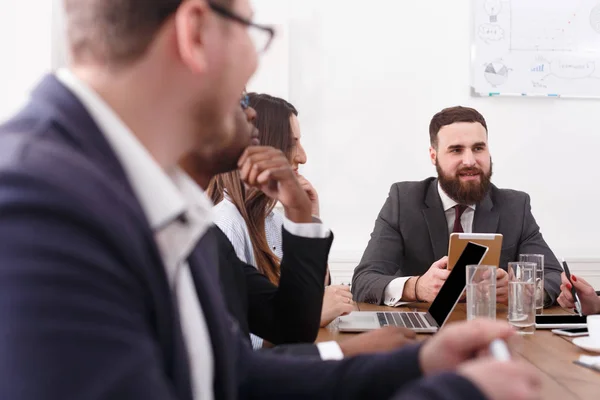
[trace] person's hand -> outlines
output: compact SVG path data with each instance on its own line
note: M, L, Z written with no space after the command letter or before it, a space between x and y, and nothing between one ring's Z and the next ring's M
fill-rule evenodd
M501 268L496 268L496 302L507 305L508 303L508 285L509 279L508 274L505 270Z
M487 399L494 400L532 400L541 398L541 379L539 373L533 366L522 361L498 361L490 357L486 357L464 363L458 369L458 373L472 382L481 390Z
M306 193L308 197L311 202L312 208L312 215L319 217L320 213L319 198L317 192L313 186L305 177L301 175L297 175L298 180L303 189Z
M496 303L508 304L508 273L504 270L496 267ZM491 275L492 273L486 269L478 280L476 280L478 289L482 293L480 294L486 293L485 295L487 296L487 290L490 284ZM464 291L460 299L462 301L466 297L466 293Z
M594 288L586 281L582 278L571 275L572 281L581 303L582 310L582 314L587 315L597 314L600 313L600 298L596 294ZM560 285L561 292L557 299L560 306L566 309L573 309L575 306L575 301L571 293L572 286L566 277L564 271L561 275L561 287Z
M325 287L321 317L320 327L325 327L332 321L339 316L348 314L354 310L354 304L352 300L352 295L348 286L344 285L334 285Z
M306 193L300 184L292 168L283 152L274 148L266 146L252 146L246 149L237 163L242 181L248 185L260 189L268 196L279 201L283 206L287 218L294 222L301 223L312 223L311 203Z
M455 369L460 364L471 359L476 355L487 352L489 344L496 338L506 339L516 333L508 323L487 319L476 319L469 321L451 324L443 328L435 335L423 344L419 356L422 371L427 375Z
M433 263L426 273L420 277L416 284L415 289L416 298L421 301L432 302L435 298L451 272L447 269L448 257L446 256Z
M390 351L415 342L416 333L410 329L399 327L384 327L379 329L369 332L354 336L339 343L339 345L345 357L353 356L359 354Z

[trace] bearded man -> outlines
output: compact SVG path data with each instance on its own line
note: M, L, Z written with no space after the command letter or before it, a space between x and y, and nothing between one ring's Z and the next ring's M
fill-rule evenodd
M447 252L450 234L454 232L477 233L499 233L503 235L503 245L497 277L497 302L508 304L508 276L506 272L508 262L517 261L520 254L544 254L545 306L553 305L560 291L560 274L562 270L556 257L546 243L532 214L529 195L523 192L498 188L491 183L492 161L488 145L488 130L484 117L475 109L458 106L442 110L432 118L429 129L430 139L430 157L439 177L417 182L400 182L392 185L387 199L378 216L370 240L353 277L352 295L356 301L396 306L402 301L433 301L450 273L447 267Z

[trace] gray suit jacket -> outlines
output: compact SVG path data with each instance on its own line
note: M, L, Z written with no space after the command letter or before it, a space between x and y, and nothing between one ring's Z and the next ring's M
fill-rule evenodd
M402 182L392 185L389 195L376 221L370 240L359 265L355 269L352 288L355 301L382 304L385 286L398 277L420 275L426 272L433 262L447 255L449 240L447 222L437 187L438 181L434 177L418 182ZM500 262L500 267L506 270L508 262L518 260L519 253L545 254L545 276L546 304L554 303L560 291L560 275L562 269L557 259L544 240L531 211L529 195L523 192L498 188L492 184L489 194L476 208L473 224L473 232L482 233L503 233L503 245Z

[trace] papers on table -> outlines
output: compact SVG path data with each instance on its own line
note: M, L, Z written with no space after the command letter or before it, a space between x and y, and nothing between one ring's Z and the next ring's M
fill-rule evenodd
M591 369L600 372L600 356L593 356L581 355L578 361L574 361L574 363Z

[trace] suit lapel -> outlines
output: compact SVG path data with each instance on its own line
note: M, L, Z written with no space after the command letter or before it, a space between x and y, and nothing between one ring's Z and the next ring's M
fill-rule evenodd
M235 382L235 373L236 369L234 357L231 353L231 348L237 346L237 339L233 320L229 315L222 296L218 272L219 258L217 241L213 233L210 229L202 238L189 258L189 264L197 294L207 325L212 346L215 366L214 392L217 399L232 399L236 397L237 388Z
M493 203L490 196L489 191L488 193L481 203L477 205L474 216L473 227L472 231L475 233L496 233L498 228L499 220L499 213L493 209Z
M437 188L437 178L430 183L425 199L425 208L423 209L423 213L428 229L435 260L438 260L446 255L448 251L449 235L448 233L447 222L440 197Z

